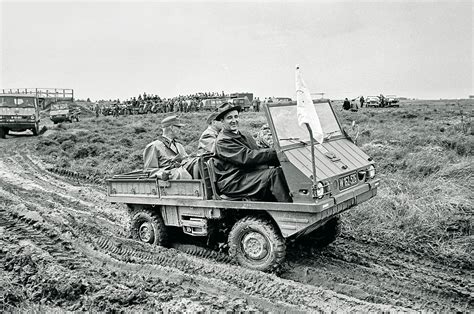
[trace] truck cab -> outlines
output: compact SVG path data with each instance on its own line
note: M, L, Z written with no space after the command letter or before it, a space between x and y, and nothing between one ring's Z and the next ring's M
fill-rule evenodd
M379 181L376 177L374 160L353 143L341 126L329 100L319 100L313 102L324 132L323 143L316 143L306 128L298 126L296 102L267 103L264 107L267 122L271 130L275 149L294 202L289 203L260 201L245 198L230 199L218 191L214 169L213 156L201 156L199 160L200 178L189 180L171 180L165 181L150 177L142 170L115 176L107 181L107 193L109 202L126 204L130 213L132 238L155 245L166 245L170 229L177 229L186 234L207 239L207 243L218 243L215 247L223 248L241 265L255 270L270 271L278 267L285 259L287 244L303 237L311 239L319 244L327 244L335 240L340 229L340 215L345 211L376 196Z
M31 130L34 136L39 133L40 111L38 99L35 95L19 94L0 94L0 138L5 138L5 136L10 131L19 131Z

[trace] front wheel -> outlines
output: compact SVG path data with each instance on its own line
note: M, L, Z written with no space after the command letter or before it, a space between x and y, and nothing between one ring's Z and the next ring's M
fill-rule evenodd
M2 127L0 127L0 137L1 139L5 139L6 137L6 129Z
M166 241L166 228L163 221L161 217L149 211L144 210L133 214L131 221L131 232L132 238L141 242L148 243L154 245L158 245L163 246Z
M36 123L34 128L32 130L33 135L36 136L38 135L39 131L39 124Z
M239 264L248 268L263 271L270 271L278 267L284 261L286 254L286 244L284 239L275 226L268 220L262 218L252 217L246 217L236 222L228 236L229 252L230 256L236 259Z

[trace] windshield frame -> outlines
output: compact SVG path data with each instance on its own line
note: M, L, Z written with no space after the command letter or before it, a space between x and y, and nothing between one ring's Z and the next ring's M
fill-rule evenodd
M301 140L289 141L287 145L282 145L280 142L279 136L276 129L275 122L272 115L271 108L278 107L288 107L292 106L296 107L297 104L295 100L290 102L270 103L264 104L263 108L273 136L274 144L276 149L283 150L293 149L293 148L310 145L311 141L308 133L307 139ZM339 129L340 133L336 135L327 137L324 138L324 142L332 141L333 140L347 137L338 117L335 112L330 100L326 99L316 99L318 100L313 100L313 104L324 103L328 104L334 117ZM313 144L318 144L315 140Z
M38 106L38 101L36 97L31 97L23 95L1 95L0 93L0 98L5 98L13 100L13 104L3 105L0 104L0 108L20 108L24 109L28 108L32 108L36 109ZM25 106L24 102L26 98L28 101L33 103L26 106ZM19 104L19 100L22 100L23 104Z
M50 111L67 110L69 109L69 104L67 103L53 103L55 104L51 104L51 108Z

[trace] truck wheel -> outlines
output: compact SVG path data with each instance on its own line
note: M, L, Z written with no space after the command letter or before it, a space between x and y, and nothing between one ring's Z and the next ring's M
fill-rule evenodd
M37 124L35 124L35 126L32 130L33 135L36 136L38 135L39 131L39 125Z
M322 226L307 236L312 243L312 244L322 248L325 247L335 241L341 232L341 221L340 216L335 216L327 222Z
M6 129L2 127L0 127L0 137L1 139L5 139L6 137Z
M262 271L267 271L275 269L284 261L286 253L286 247L285 240L273 224L266 220L261 218L251 217L245 217L237 222L233 227L228 237L229 251L230 256L236 259L240 265L249 268Z
M131 230L132 238L136 240L154 245L158 245L163 246L166 240L166 232L164 223L162 219L158 216L151 213L147 211L141 211L134 214L131 221Z

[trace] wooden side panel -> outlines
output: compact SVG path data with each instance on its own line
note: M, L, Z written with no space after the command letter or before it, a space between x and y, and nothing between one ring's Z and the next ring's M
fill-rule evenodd
M155 180L139 180L134 181L114 181L110 182L110 191L111 195L131 195L129 194L136 195L158 195L158 191L157 186Z
M170 180L166 182L170 183L165 186L160 186L160 194L162 198L169 197L177 197L175 196L184 197L190 197L204 199L204 191L202 183L200 180Z

